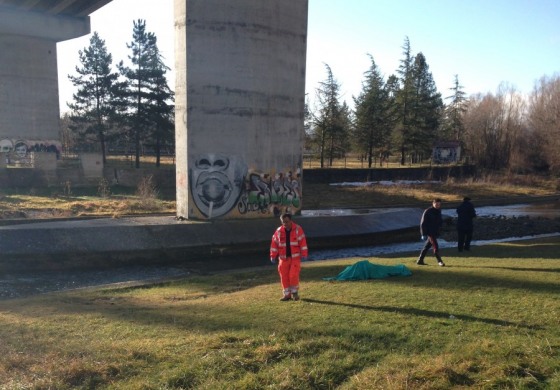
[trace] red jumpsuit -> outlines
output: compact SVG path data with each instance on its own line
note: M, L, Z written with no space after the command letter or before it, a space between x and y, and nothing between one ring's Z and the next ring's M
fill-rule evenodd
M286 239L286 230L284 226L280 226L273 235L270 247L270 259L279 259L278 270L284 295L287 296L291 294L298 293L299 287L299 281L301 266L301 259L308 257L308 251L305 234L302 228L298 225L292 222L292 228L290 232L289 240ZM291 256L287 257L287 240L289 243L291 252Z

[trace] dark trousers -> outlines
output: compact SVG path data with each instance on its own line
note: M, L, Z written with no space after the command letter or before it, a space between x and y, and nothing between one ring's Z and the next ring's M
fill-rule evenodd
M428 237L420 253L418 260L419 263L423 262L424 258L431 247L433 250L433 252L438 262L442 262L441 255L440 257L439 251L439 247L438 242L436 237L432 236L428 236Z
M460 252L464 250L470 250L470 246L472 238L473 233L473 229L459 229L457 230L458 234L458 251Z

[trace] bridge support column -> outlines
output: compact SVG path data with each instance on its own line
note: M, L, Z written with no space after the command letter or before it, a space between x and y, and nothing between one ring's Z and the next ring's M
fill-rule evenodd
M176 156L177 214L178 218L197 219L253 217L268 217L287 211L297 213L302 207L302 161L308 0L175 0L176 51Z
M0 6L0 124L1 146L3 151L15 150L17 145L28 148L38 145L45 145L45 141L59 144L59 108L56 42L88 34L90 30L89 17L71 18L18 10ZM21 154L29 152L21 150Z

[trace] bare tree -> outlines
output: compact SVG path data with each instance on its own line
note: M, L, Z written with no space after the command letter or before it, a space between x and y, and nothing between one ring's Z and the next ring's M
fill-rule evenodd
M514 88L506 84L501 84L496 94L474 95L467 103L464 121L467 146L476 163L485 168L494 169L508 168L516 141L520 134L523 127L523 116L525 104L523 99Z
M532 152L542 152L542 158L552 171L560 172L560 155L557 150L560 150L560 74L553 77L542 77L535 86L533 91L528 100L528 113L527 118L531 137L540 141L538 149Z

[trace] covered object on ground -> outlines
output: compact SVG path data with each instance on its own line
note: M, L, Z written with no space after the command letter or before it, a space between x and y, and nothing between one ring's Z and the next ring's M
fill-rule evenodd
M412 275L411 271L403 264L398 264L393 266L389 266L374 264L366 260L362 260L352 265L347 267L336 277L324 278L324 280L336 280L340 281L351 280L358 280L377 279L386 278L392 276L408 276Z

